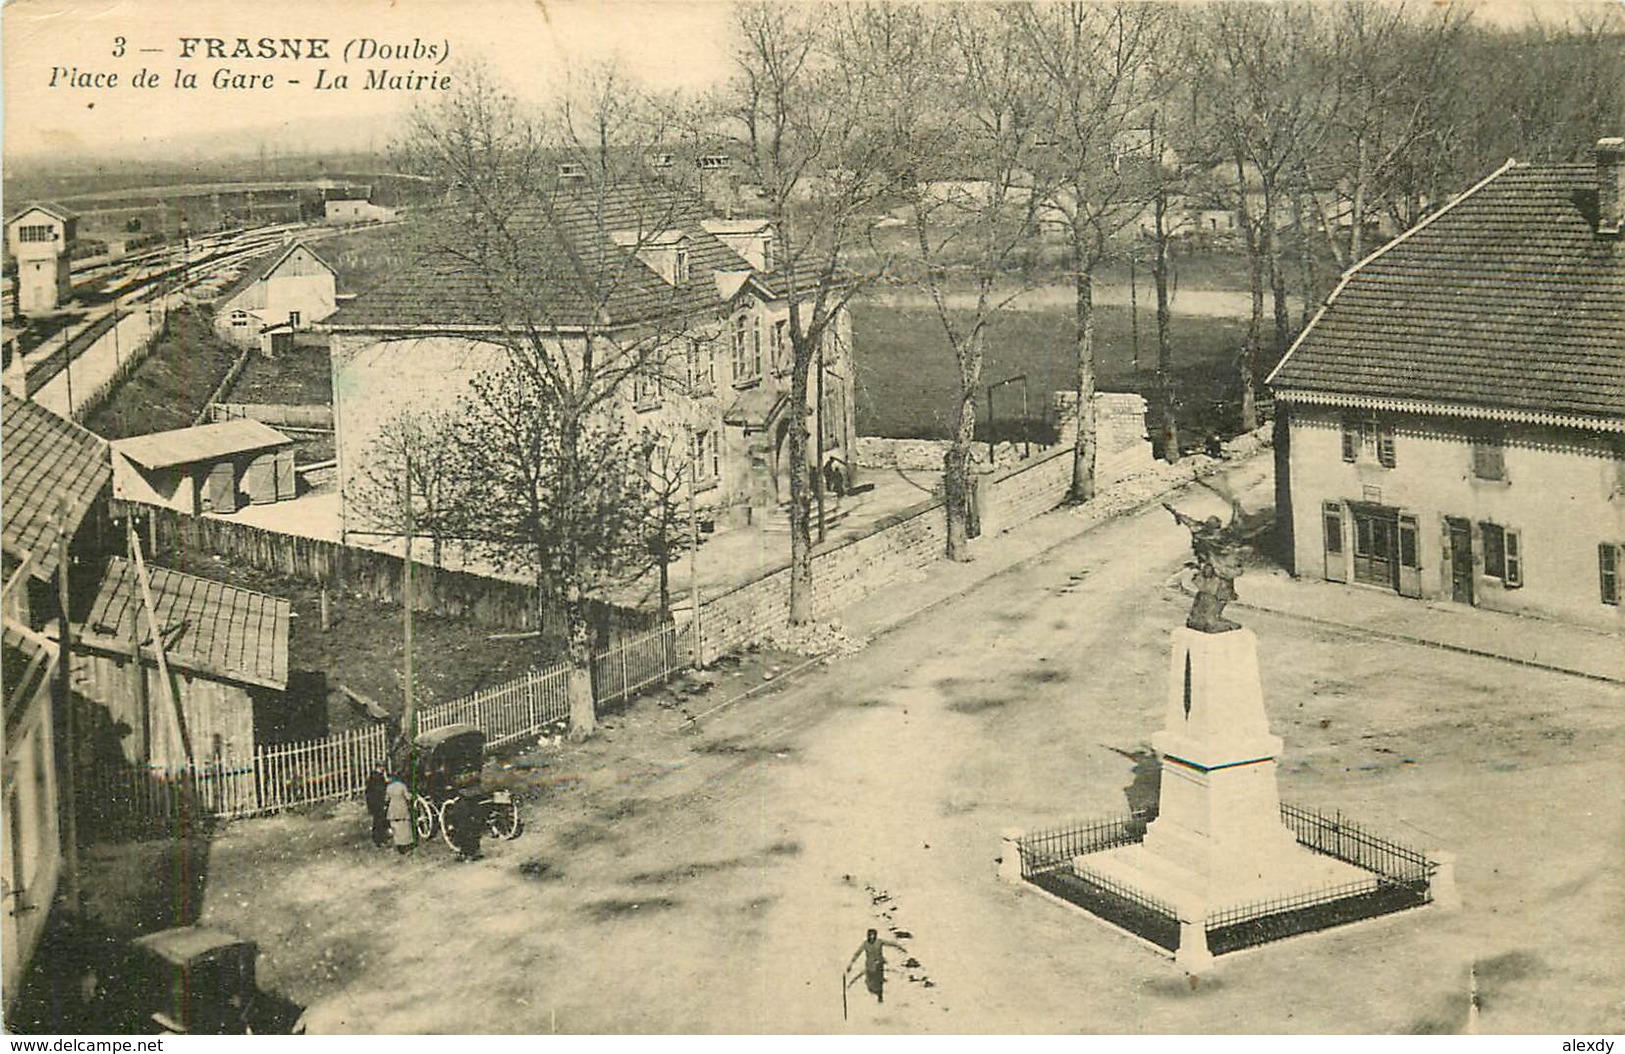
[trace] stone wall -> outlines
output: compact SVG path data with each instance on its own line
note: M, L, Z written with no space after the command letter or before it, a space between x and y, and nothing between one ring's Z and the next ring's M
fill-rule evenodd
M879 521L866 536L816 548L812 560L812 617L825 620L848 605L895 584L914 580L945 555L946 517L941 498L932 498ZM1057 507L1065 498L1071 482L1072 451L1069 445L1048 450L1012 467L984 471L978 478L983 537L1009 529ZM704 605L703 629L705 661L782 630L788 623L789 569L785 567L714 598ZM1148 445L1143 442L1099 453L1096 476L1102 488L1151 464Z

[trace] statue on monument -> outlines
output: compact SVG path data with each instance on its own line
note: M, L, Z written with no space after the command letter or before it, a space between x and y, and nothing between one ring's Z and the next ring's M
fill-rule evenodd
M1232 499L1231 522L1224 526L1216 515L1201 522L1164 503L1177 522L1191 532L1191 543L1197 566L1196 595L1186 622L1187 627L1201 632L1221 633L1241 628L1239 623L1221 616L1227 602L1237 598L1233 580L1242 574L1240 525L1241 511L1240 504Z

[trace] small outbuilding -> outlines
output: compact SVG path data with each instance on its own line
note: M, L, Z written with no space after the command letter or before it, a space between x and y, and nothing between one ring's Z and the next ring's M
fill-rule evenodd
M252 762L256 743L256 722L275 725L289 677L290 601L164 568L148 567L149 580L143 588L136 565L123 557L112 558L78 640L80 693L107 709L126 761L161 771L176 771L187 765L187 743L197 766ZM171 683L166 684L160 672L152 628L156 620ZM135 677L131 662L138 647L143 675ZM251 763L246 768L244 795L253 793ZM152 613L145 606L150 592Z
M239 347L256 349L270 357L282 346L272 338L278 327L287 327L284 331L303 332L336 311L336 270L307 246L297 241L260 259L249 267L222 295L216 305L215 329L222 338Z
M261 504L290 499L296 495L292 438L261 422L244 418L112 441L113 499L170 508L187 514L234 513L245 504Z

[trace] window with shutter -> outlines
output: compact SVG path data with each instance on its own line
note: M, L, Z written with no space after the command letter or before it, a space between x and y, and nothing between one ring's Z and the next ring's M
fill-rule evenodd
M1497 437L1478 437L1472 441L1472 464L1474 478L1496 481L1505 480L1504 448Z
M1517 588L1523 584L1521 535L1518 531L1488 522L1481 522L1479 526L1484 552L1484 576L1501 579L1507 588Z
M1621 546L1605 542L1598 546L1600 597L1603 604L1615 606L1620 605L1619 573Z
M1498 525L1482 521L1479 526L1484 554L1484 574L1489 577L1504 578L1505 570L1504 529Z
M1352 462L1356 461L1361 443L1360 429L1358 422L1346 419L1342 423L1342 459L1346 462Z
M1378 463L1388 468L1394 468L1396 463L1395 456L1394 431L1391 425L1382 424L1376 427L1376 442Z

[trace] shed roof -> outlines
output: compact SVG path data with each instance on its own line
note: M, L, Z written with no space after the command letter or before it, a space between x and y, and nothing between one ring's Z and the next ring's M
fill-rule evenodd
M1268 380L1282 398L1355 404L1403 400L1461 413L1524 416L1561 421L1625 423L1625 239L1597 235L1597 169L1591 165L1532 165L1509 163L1427 220L1353 268Z
M76 531L92 503L111 478L107 443L84 428L31 401L19 398L7 391L0 395L0 490L3 494L0 533L5 551L22 561L33 555L32 575L47 580L57 568L58 550L55 543L60 518L65 510L69 535Z
M155 469L212 460L228 456L292 444L292 439L266 424L252 419L243 418L116 440L111 443L113 450L146 468Z
M157 620L165 636L165 656L173 666L221 679L282 690L287 686L291 602L165 568L148 567ZM82 631L82 642L91 647L127 650L133 633L139 632L144 646L151 647L151 635L134 564L120 556L112 559Z

